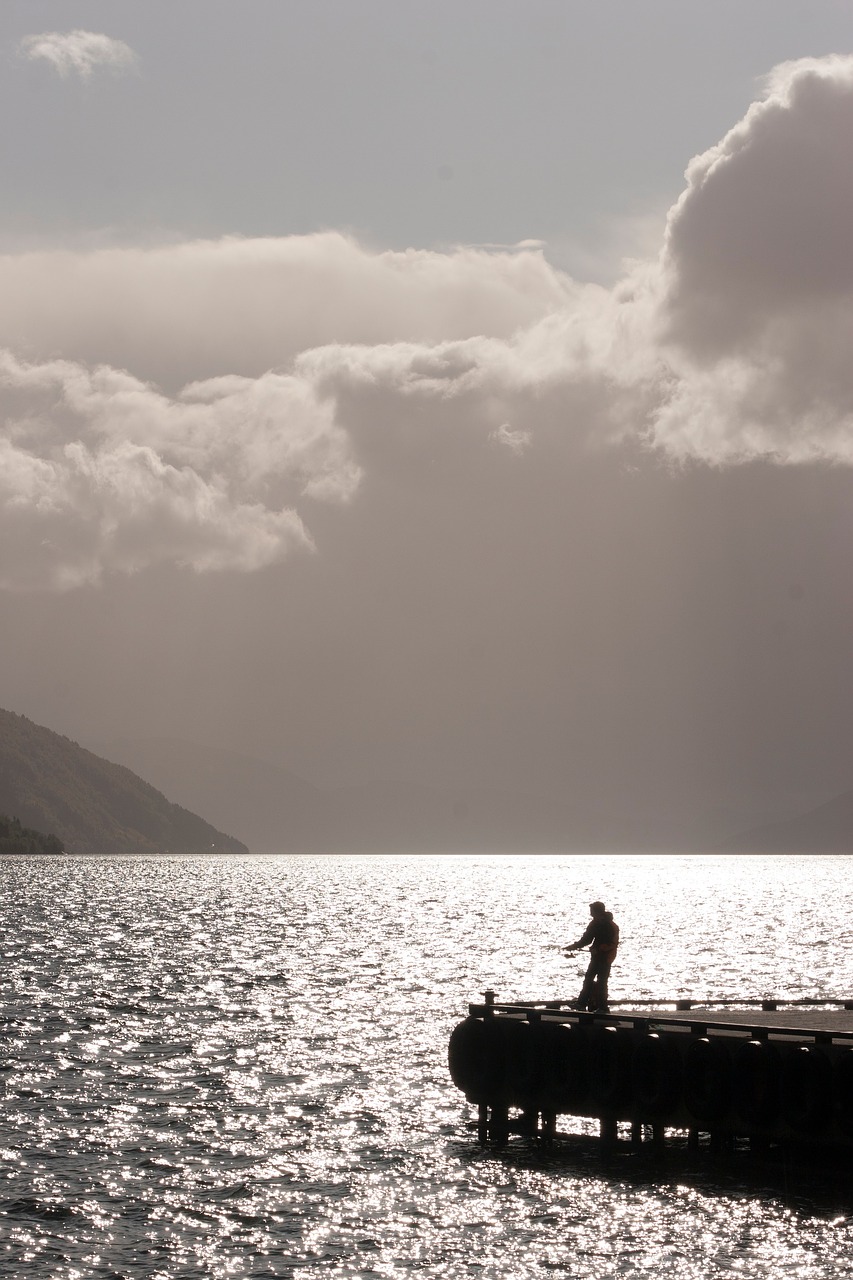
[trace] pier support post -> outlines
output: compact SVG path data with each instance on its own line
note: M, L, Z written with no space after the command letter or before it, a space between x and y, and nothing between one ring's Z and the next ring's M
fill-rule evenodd
M489 1129L489 1136L492 1146L500 1148L506 1146L509 1136L509 1129L508 1108L504 1106L492 1106L491 1111Z
M733 1148L733 1138L732 1134L725 1131L717 1131L711 1132L710 1139L710 1148L712 1155L719 1156L729 1153Z
M526 1137L535 1138L538 1131L539 1114L537 1110L533 1109L529 1109L523 1111L519 1119L518 1124L519 1131Z
M478 1115L477 1132L478 1142L481 1147L486 1147L488 1140L488 1105L480 1103L478 1107Z
M640 1150L643 1143L643 1125L641 1121L637 1120L633 1120L631 1124L631 1145L634 1150Z
M556 1112L550 1111L544 1111L542 1114L542 1127L541 1134L543 1145L548 1146L553 1144L556 1134L556 1129L557 1117Z
M695 1128L690 1128L688 1131L687 1147L689 1152L694 1153L699 1150L699 1130Z
M617 1138L617 1123L614 1118L606 1117L601 1117L599 1124L600 1141L602 1149L610 1149L616 1144Z

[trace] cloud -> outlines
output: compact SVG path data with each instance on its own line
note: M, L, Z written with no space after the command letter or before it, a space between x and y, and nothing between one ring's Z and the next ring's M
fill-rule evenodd
M691 161L658 258L637 262L613 288L579 284L550 265L537 243L504 250L375 252L338 233L254 240L234 238L157 247L9 254L0 258L0 394L7 452L0 529L27 550L1 572L5 585L65 585L170 559L198 570L260 568L310 544L319 504L366 505L391 485L411 494L430 477L482 497L490 476L500 486L546 470L567 477L607 450L645 468L692 461L718 466L763 460L786 465L853 462L853 57L787 63L768 76L762 97L717 145Z
M466 368L473 372L472 397L490 400L484 411L475 407L466 433L488 444L490 430L508 455L519 455L528 439L527 431L505 429L485 385L503 360L512 334L562 310L583 291L548 265L537 246L497 254L469 248L447 253L375 253L336 233L278 240L198 242L155 249L8 255L0 259L0 339L8 344L0 359L0 403L10 455L0 526L20 550L1 575L4 586L69 586L113 572L132 572L171 558L196 570L260 568L312 543L308 522L319 504L348 505L356 495L379 437L391 463L389 412L403 432L399 397L459 396ZM372 388L381 403L373 419L362 423L361 391ZM159 483L170 519L164 521L154 496ZM76 529L64 539L55 532L65 519ZM230 531L225 545L216 528Z
M687 170L687 187L669 215L664 260L668 281L667 309L677 340L699 353L727 352L756 337L781 314L850 294L853 280L850 246L853 205L853 57L785 63L767 78L767 95L715 146L692 160Z
M525 431L513 430L509 423L503 423L491 433L490 438L503 447L509 449L514 455L521 455L531 442L531 434Z
M19 44L20 51L27 59L47 61L63 78L73 73L87 80L97 68L117 73L132 69L136 61L135 53L124 41L103 34L76 29L69 32L47 32L26 36Z
M564 275L553 270L537 246L502 254L469 247L445 253L418 250L374 252L339 232L250 239L235 237L146 248L110 248L92 252L50 251L0 255L0 345L13 345L33 353L61 351L68 358L129 368L175 390L187 380L229 372L255 376L285 364L306 349L332 343L373 345L400 342L432 344L479 335L504 337L568 306L582 291Z
M0 585L7 588L65 588L98 581L106 572L133 572L167 560L197 570L256 570L280 560L295 549L312 547L311 539L290 500L297 497L345 502L358 484L359 471L327 407L311 400L309 389L291 377L272 375L253 381L233 377L189 386L176 400L125 373L104 367L92 370L65 360L27 365L7 353L0 360L0 384L7 413L0 471L0 517L5 551L0 557Z
M255 570L277 561L291 548L311 545L299 517L291 510L272 512L257 504L235 502L220 479L206 480L190 468L168 465L154 450L126 443L94 451L77 442L69 443L51 460L39 457L0 441L0 505L3 511L4 537L0 560L0 587L11 589L46 588L65 589L98 582L106 572L130 573L164 561L198 570Z
M853 57L833 57L785 63L767 78L765 95L717 145L691 161L686 189L670 213L657 284L661 356L670 363L671 390L655 419L652 437L671 454L714 462L734 462L766 457L781 463L853 462L850 409L853 380L849 355L853 326Z

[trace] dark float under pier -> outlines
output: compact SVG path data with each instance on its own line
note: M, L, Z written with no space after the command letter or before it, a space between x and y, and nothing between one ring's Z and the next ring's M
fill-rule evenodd
M694 1009L691 1001L670 1001L677 1013L639 1012L635 1001L630 1011L595 1014L571 1011L562 1001L503 1004L487 991L484 1003L469 1005L469 1016L453 1030L448 1048L451 1079L478 1110L478 1135L481 1145L504 1146L512 1132L549 1142L558 1137L557 1120L561 1114L598 1120L601 1143L608 1149L629 1142L635 1149L648 1140L662 1148L669 1130L686 1132L688 1149L706 1142L713 1150L724 1151L743 1139L758 1152L777 1145L848 1155L853 1147L853 1000L739 1001L716 1018L707 1005ZM797 1011L779 1011L783 1002Z

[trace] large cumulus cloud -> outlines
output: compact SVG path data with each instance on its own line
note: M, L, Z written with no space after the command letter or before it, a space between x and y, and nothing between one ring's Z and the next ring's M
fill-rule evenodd
M654 439L678 457L698 457L709 462L734 462L766 457L781 463L853 461L851 348L853 331L853 58L834 57L782 64L767 79L766 94L718 144L689 164L685 191L670 213L659 275L659 342L672 374L670 393L655 417Z
M691 162L658 260L638 264L611 290L570 280L537 249L380 253L337 234L259 241L233 239L152 248L8 255L0 260L0 341L8 350L0 374L5 439L0 515L4 545L18 548L0 563L4 586L67 586L168 559L197 569L257 569L310 545L313 504L370 501L370 483L407 467L412 478L430 468L472 488L498 466L576 468L594 450L645 450L646 466L693 459L716 465L764 459L775 463L850 462L853 307L853 58L831 58L784 65L768 78L763 96L719 144Z

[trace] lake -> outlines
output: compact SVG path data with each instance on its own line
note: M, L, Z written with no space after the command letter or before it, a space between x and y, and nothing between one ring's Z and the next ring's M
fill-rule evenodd
M738 1181L735 1174L628 1156L607 1162L515 1142L505 1152L480 1151L469 1127L473 1112L449 1079L445 1056L450 1031L487 986L503 1000L576 996L583 957L566 960L556 948L580 936L592 898L604 898L621 927L623 941L611 981L611 996L853 996L853 954L847 940L853 857L469 857L0 859L3 986L0 1055L0 1277L350 1277L713 1277L853 1277L853 1195L819 1178Z

